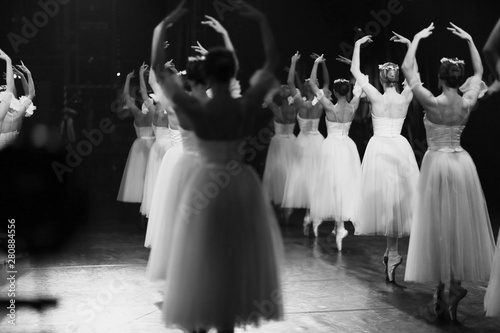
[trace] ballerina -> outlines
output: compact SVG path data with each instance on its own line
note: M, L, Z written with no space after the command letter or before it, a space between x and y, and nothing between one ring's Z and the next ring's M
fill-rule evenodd
M485 281L489 278L495 246L485 199L475 165L471 157L460 145L461 134L477 101L482 83L481 79L483 72L480 56L469 34L451 22L448 29L455 35L467 41L471 56L474 74L462 88L463 96L459 96L458 90L464 79L464 64L463 60L442 58L439 73L439 84L443 92L437 97L423 87L417 74L414 70L415 56L419 42L432 34L433 24L416 34L405 58L402 68L416 97L425 110L424 122L429 147L423 159L418 187L417 206L411 231L405 280L423 283L439 281L431 306L438 319L450 319L456 322L458 303L468 292L461 285L461 281ZM449 281L449 295L447 301L444 297L445 281Z
M152 113L150 113L144 101L140 110L136 103L135 98L130 95L130 81L134 76L134 70L127 75L127 76L122 96L125 101L125 106L119 115L122 119L131 113L134 118L134 127L136 131L137 138L132 145L128 157L124 170L117 199L118 201L136 203L141 203L143 195L145 176L149 152L154 142L154 134L151 126L152 122Z
M155 140L151 148L149 153L145 178L142 202L140 211L143 216L149 217L154 189L156 184L158 172L164 156L172 146L170 134L168 114L159 101L159 97L154 94L148 97L145 79L145 75L149 75L147 70L147 66L144 62L140 69L139 75L140 79L140 90L142 98L149 111L153 116L152 124Z
M155 93L159 96L166 108L170 121L170 130L172 146L164 156L159 169L151 205L151 212L146 234L145 246L151 248L150 254L146 271L146 276L153 281L165 279L176 214L179 210L179 202L187 179L198 162L198 157L196 145L196 138L192 127L184 123L185 128L180 126L176 111L171 102L165 95L156 81L155 72L150 70L150 81ZM191 95L204 104L210 99L207 95L207 85L204 78L203 59L194 57L188 59L186 67L186 78L191 90Z
M361 192L357 215L355 219L355 235L385 235L387 240L387 245L383 258L386 282L395 282L395 270L403 262L398 250L398 239L409 235L411 224L413 208L413 199L419 174L418 168L412 148L408 142L400 133L413 95L410 88L406 86L400 94L395 90L399 77L399 67L393 63L386 63L379 66L379 77L384 90L384 95L370 84L367 78L360 70L360 48L362 44L373 41L369 35L356 41L351 65L351 72L358 83L366 94L372 105L372 118L374 133L368 144L362 161ZM396 42L409 43L409 41L397 34Z
M298 52L292 56L290 69L287 82L294 100L294 102L298 109L297 119L300 127L300 132L297 137L294 157L290 171L287 176L284 192L282 207L287 208L306 208L306 213L303 223L303 227L304 235L308 236L311 223L311 219L309 213L312 197L312 183L311 178L316 176L320 160L321 152L321 147L324 140L323 136L318 130L318 126L320 118L323 112L323 108L314 95L308 83L304 86L306 94L306 101L304 101L300 92L296 87L294 82L296 65L301 56ZM312 226L315 233L317 233L317 226ZM317 71L317 66L312 70Z
M256 174L251 168L243 164L243 158L237 148L251 130L252 118L261 106L264 96L275 83L274 77L270 72L275 66L277 55L267 19L259 12L243 2L238 0L238 12L257 20L261 27L267 62L263 69L257 72L251 80L253 84L241 99L233 99L229 91L229 82L234 75L235 65L233 52L222 48L210 50L206 57L205 66L207 80L213 90L213 99L204 104L184 92L177 76L166 73L157 73L165 94L174 102L181 126L193 124L198 140L200 157L203 161L192 173L185 185L190 191L183 191L180 203L181 210L176 219L163 306L163 317L167 325L179 327L189 331L205 331L214 327L220 332L233 332L236 325L257 324L263 319L274 320L282 317L281 291L279 275L279 265L282 254L282 242L278 226L271 206ZM160 72L163 54L159 47L165 38L166 29L178 20L185 11L184 2L155 29L153 41L154 51L153 68ZM274 300L274 308L268 314L253 310L256 304L268 299Z
M325 117L328 130L328 136L323 143L322 147L320 168L314 185L311 209L311 216L315 222L314 227L319 226L324 219L333 218L336 226L333 232L336 236L337 250L342 251L342 239L346 237L348 233L344 226L344 221L348 221L353 219L360 192L361 168L360 158L355 143L348 136L350 126L358 107L361 90L358 86L355 96L348 103L347 98L351 86L348 80L338 79L334 81L333 92L337 100L335 105L328 99L316 85L316 78L312 76L309 82L319 101L325 109ZM324 57L320 56L315 61L314 67L324 62Z
M277 93L265 103L270 108L273 113L273 120L275 133L270 142L268 150L263 178L263 186L269 195L274 205L281 206L287 177L290 170L294 155L296 138L293 132L294 130L298 110L291 95L288 85L282 85ZM285 212L285 220L290 215Z

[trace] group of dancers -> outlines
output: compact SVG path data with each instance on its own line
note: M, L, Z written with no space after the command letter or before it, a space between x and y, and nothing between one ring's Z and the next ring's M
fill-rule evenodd
M401 68L405 78L404 88L399 92L399 66L389 62L379 66L379 78L385 93L380 93L360 70L360 47L372 41L369 35L356 41L352 59L340 59L349 64L356 83L354 89L348 80L336 79L331 93L326 85L318 87L317 71L320 64L327 75L324 56L317 54L310 78L305 82L302 93L295 85L295 68L301 54L293 55L286 85L279 85L273 74L278 62L273 36L265 15L243 1L237 0L238 14L258 22L261 31L266 62L250 79L250 88L242 94L236 76L239 64L227 31L212 17L203 22L222 35L226 47L206 50L199 44L193 48L202 55L189 59L184 73L179 73L165 55L169 30L187 11L184 0L154 29L151 68L143 64L139 71L140 95L130 91L131 72L125 83L123 114L132 113L137 136L129 154L118 196L119 201L141 203L141 213L148 217L145 246L151 248L146 275L152 280L165 280L162 312L165 324L194 332L204 332L214 327L220 332L232 332L236 326L283 318L280 273L283 245L272 203L286 209L307 208L303 233L308 234L311 223L316 237L322 220L333 219L338 249L342 251L342 240L347 234L344 221L353 221L357 235L386 235L387 245L383 258L385 280L395 283L395 270L403 262L398 250L398 239L410 235L405 281L439 284L429 307L438 320L456 321L458 302L468 294L461 281L490 281L485 300L487 315L500 316L500 253L495 254L495 244L485 200L475 166L470 156L460 145L461 134L478 99L487 88L481 80L483 69L479 53L468 33L451 23L450 32L468 42L474 75L465 81L463 60L442 58L438 75L442 94L436 97L421 84L415 54L419 42L432 34L433 24L416 34L412 42L396 33L391 40L409 46ZM254 170L246 165L237 147L252 133L256 115L263 103L273 113L275 134L270 143L262 185ZM412 148L400 133L410 103L415 96L425 110L424 122L429 147L419 170ZM374 131L361 163L355 144L347 134L361 97L369 98ZM273 311L264 313L254 306L268 300L274 301ZM324 138L317 128L324 111L329 135ZM498 59L498 43L493 32L489 57ZM301 131L296 138L293 133L296 118ZM500 39L500 27L496 27L496 38ZM449 291L445 296L445 283L449 283ZM148 96L148 83L153 92Z
M35 96L35 88L33 79L30 71L21 60L21 65L14 66L10 57L0 49L0 57L6 64L5 78L6 82L5 86L0 87L0 150L14 143L18 136L24 117L30 117L36 109L32 102ZM15 83L15 77L21 79L24 94L18 98Z

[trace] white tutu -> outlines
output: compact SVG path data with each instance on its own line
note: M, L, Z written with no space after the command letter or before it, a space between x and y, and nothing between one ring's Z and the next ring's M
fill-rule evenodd
M161 280L166 278L168 264L171 251L172 240L177 215L180 211L179 206L183 191L186 190L186 183L199 163L199 157L197 153L195 132L180 130L182 137L182 144L177 144L171 149L166 154L158 176L158 186L156 186L147 230L145 246L151 247L151 250L146 271L147 276L151 281Z
M324 139L322 134L318 130L319 119L303 119L297 116L301 130L296 140L294 156L291 168L286 181L282 206L286 208L310 208L312 193L314 182L312 181L318 172L321 160L321 149Z
M142 202L140 209L141 214L148 216L150 212L153 193L157 179L159 169L165 154L172 146L170 135L170 129L167 127L153 127L155 130L155 141L151 148L148 159Z
M257 324L263 319L274 320L283 317L279 268L283 253L282 239L273 210L259 179L253 169L243 164L237 150L240 140L232 142L222 141L200 141L200 152L203 159L185 185L188 190L183 191L175 224L175 228L162 309L164 319L167 325L191 331L198 328L231 328L236 325Z
M137 127L134 122L134 126L136 130L137 138L134 142L130 150L122 178L117 200L124 202L141 203L142 201L143 191L148 158L150 150L154 142L153 131L151 127Z
M150 214L149 216L145 239L145 247L152 247L153 240L161 224L165 222L165 206L172 195L168 186L171 181L172 172L183 153L182 139L180 130L169 129L169 132L171 147L164 155L159 168L151 202ZM175 194L172 196L176 196L179 194Z
M424 156L418 188L418 196L414 222L412 227L405 276L406 281L426 282L449 281L452 274L456 280L469 281L487 281L490 275L495 246L486 204L475 166L469 154L458 145L450 146L450 133L454 131L458 140L464 126L452 126L436 125L425 120L429 149Z
M319 220L332 219L336 221L348 221L353 219L360 193L361 167L360 157L355 144L348 134L351 122L345 123L330 122L326 120L329 133L322 146L321 159L321 165L314 184L310 215L315 220Z
M1 150L9 146L14 143L18 136L19 132L17 131L13 131L5 133L0 133L0 150Z
M497 242L496 252L495 254L490 277L491 276L486 293L484 303L485 304L486 316L500 316L500 232Z
M295 149L296 136L292 134L296 123L288 124L283 124L274 122L275 134L272 138L269 145L263 179L263 186L274 204L280 205L282 202L287 175L290 170Z
M355 235L380 235L400 238L410 234L415 195L419 172L414 153L408 141L400 133L405 118L389 118L377 117L372 114L372 118L374 130L374 135L370 140L366 148L361 168L361 195L355 219Z

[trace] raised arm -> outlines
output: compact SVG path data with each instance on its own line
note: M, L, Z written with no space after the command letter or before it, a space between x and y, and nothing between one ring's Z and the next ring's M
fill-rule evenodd
M402 69L409 86L413 93L425 110L430 111L436 111L435 97L430 91L423 87L417 72L415 70L415 57L418 46L421 39L429 37L431 35L435 25L431 22L430 26L424 29L415 35L406 55L402 65Z
M187 94L182 87L182 82L179 76L171 70L167 70L164 65L166 58L164 51L164 46L167 39L167 30L174 25L188 10L184 7L186 0L182 0L179 4L162 22L160 22L154 30L152 44L152 69L157 81L162 90L164 96L174 104L180 125L184 128L191 128L190 120L197 117L200 117L202 112L200 103L194 98Z
M378 102L381 97L381 95L376 88L369 83L366 76L360 71L360 49L361 45L367 42L372 42L371 36L367 35L357 40L354 47L353 56L350 69L354 77L368 97L372 103L372 104Z
M291 60L291 64L288 73L287 83L290 89L292 96L295 95L297 89L295 85L295 79L296 65L299 59L300 59L300 55L298 51L292 56Z
M0 59L3 59L6 63L6 79L7 91L13 93L15 87L13 73L12 61L10 57L4 52L0 49Z
M323 60L321 63L323 79L323 89L329 89L330 83L330 79L328 70L326 64L326 59L323 58ZM319 56L319 55L315 53L311 54L311 56L315 61Z
M393 31L394 36L392 36L389 40L394 42L403 44L407 46L408 49L411 45L411 41L403 36L398 34L397 33ZM411 89L405 76L404 88L401 94L403 96L406 98L408 103L412 101L413 95ZM417 62L415 59L414 64L413 71L414 73L418 73L418 67Z
M21 60L21 65L17 65L18 68L26 74L28 78L27 85L27 90L25 87L25 93L28 92L28 93L27 97L32 101L34 98L36 94L34 82L32 75L32 74L22 61ZM24 76L25 75L21 76L24 77Z
M140 68L139 70L140 90L141 96L145 106L148 108L148 111L153 113L156 111L156 107L149 95L148 96L145 78L146 71L148 67L145 63L143 63Z
M470 34L465 31L454 24L450 22L451 27L446 28L450 31L455 35L467 41L470 51L472 64L474 72L473 79L473 83L470 90L464 92L463 97L468 100L469 105L472 106L476 104L478 98L481 81L483 73L483 68L481 60L480 55L476 47Z
M486 43L483 48L483 53L485 57L486 62L493 74L497 82L500 81L500 18L497 23L493 29Z
M236 64L236 72L238 71L239 67L239 63L234 46L231 40L227 31L217 20L210 16L206 15L207 21L202 21L202 24L206 25L212 28L217 32L222 35L224 41L225 47L229 50L233 52ZM198 47L202 47L201 46L198 42Z
M236 0L238 12L241 15L257 21L260 27L262 42L263 42L265 57L265 61L264 65L262 69L274 73L278 69L279 59L279 55L278 50L275 43L274 36L270 27L267 17L260 11L245 2L241 0Z
M323 107L330 110L333 109L333 103L327 98L326 97L323 90L319 88L316 82L317 82L317 70L318 64L323 63L324 63L325 59L324 60L323 55L321 55L316 58L312 69L310 78L308 82L309 86L310 84L311 89L316 96L316 97Z

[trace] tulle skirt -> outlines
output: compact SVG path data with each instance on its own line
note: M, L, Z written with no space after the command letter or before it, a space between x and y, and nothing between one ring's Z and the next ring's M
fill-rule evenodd
M178 163L183 155L183 148L181 144L177 144L169 149L165 154L163 158L158 172L151 202L151 206L146 233L145 242L145 247L151 248L155 238L158 234L159 229L163 224L172 223L171 216L167 216L168 213L172 213L172 207L177 207L169 205L170 201L175 201L179 194L180 189L177 180L182 180L173 178L173 172L177 170ZM170 217L168 221L166 217Z
M146 246L151 247L151 250L146 271L146 275L151 281L164 280L167 276L167 272L173 239L175 224L178 220L177 215L180 211L179 207L183 192L187 190L186 185L188 179L196 169L199 163L199 157L193 154L181 154L176 162L168 164L170 171L165 172L164 180L155 189L155 200L153 204L150 218L151 228L148 225L148 232L146 242L150 242Z
M149 154L146 172L145 179L142 202L140 209L141 214L149 216L153 194L159 170L162 163L163 158L165 154L172 146L171 141L162 141L156 140L151 149Z
M280 205L282 202L287 175L290 171L291 166L295 149L296 137L292 135L285 136L280 134L273 136L270 143L266 160L266 164L263 179L263 186L273 203Z
M130 150L122 178L117 200L122 202L141 203L143 194L144 184L148 158L150 150L154 142L154 138L138 138L134 141Z
M288 208L310 208L310 204L314 182L312 181L318 172L321 160L321 149L324 138L319 132L313 133L306 133L300 132L296 140L295 150L291 168L286 180L283 199L282 206Z
M401 238L410 234L415 193L419 175L418 166L412 149L407 140L402 136L391 137L373 136L368 143L362 163L361 182L361 195L355 219L355 235L380 235Z
M414 221L411 232L405 275L405 280L419 282L435 282L439 281L448 282L452 274L456 280L471 281L487 281L490 275L495 247L490 221L485 200L475 166L470 156L466 151L451 153L428 150L424 156L418 188L418 195Z
M499 234L496 247L496 251L491 272L491 276L486 293L484 302L485 304L486 316L500 316L500 242L500 232Z
M333 219L336 221L347 221L353 219L360 193L361 169L361 164L359 155L355 144L350 137L339 138L332 136L328 136L325 140L322 146L321 161L321 165L314 184L310 215L314 219Z
M240 171L237 175L228 176L223 164L207 166L201 163L186 183L178 209L168 268L168 277L166 281L163 306L163 317L167 326L180 327L191 331L198 328L209 329L213 327L227 329L244 324L258 324L262 319L269 320L281 319L283 312L279 268L283 254L282 238L272 207L258 177L250 167L239 165Z

